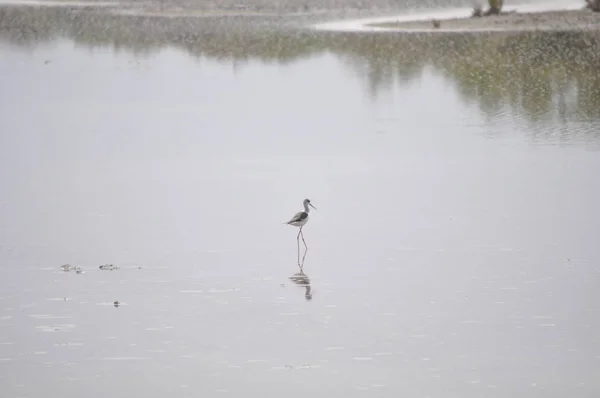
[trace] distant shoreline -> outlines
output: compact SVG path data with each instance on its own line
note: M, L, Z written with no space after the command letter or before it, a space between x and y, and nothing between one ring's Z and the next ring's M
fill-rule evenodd
M600 30L600 13L585 9L579 10L570 10L535 12L520 12L510 11L499 15L479 17L466 16L461 18L437 19L439 27L434 27L434 19L414 21L396 21L373 23L367 24L366 26L394 31L439 31L443 32L454 31L462 32L477 31L492 31L555 30Z

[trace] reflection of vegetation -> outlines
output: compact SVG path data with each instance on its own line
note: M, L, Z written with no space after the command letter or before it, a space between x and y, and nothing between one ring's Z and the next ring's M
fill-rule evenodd
M597 72L597 67L600 63L600 38L597 34L572 33L558 32L550 34L546 33L517 35L508 35L503 38L494 38L490 37L486 40L473 40L466 49L448 54L435 62L441 71L457 82L460 92L467 98L477 100L488 113L493 113L496 109L485 109L491 98L526 116L532 121L548 120L557 109L555 105L557 98L562 98L563 104L579 117L600 119L599 97L594 97L600 90L600 77ZM572 103L568 104L568 99L573 97L570 93L576 93Z
M441 35L437 34L387 35L354 35L353 40L337 38L332 45L337 53L343 53L354 61L350 63L354 68L360 68L362 75L369 77L371 90L376 91L419 75L426 65L453 81L464 99L478 104L487 115L497 115L504 106L534 122L558 119L557 112L561 112L562 117L600 121L600 75L596 72L600 61L600 32L543 32L539 33L504 34L498 33Z
M504 37L491 46L490 39L476 42L458 58L447 57L439 63L439 68L455 81L463 97L476 102L487 115L496 115L509 108L510 113L528 122L528 130L533 132L542 130L556 131L557 126L572 127L587 135L584 140L600 138L597 131L590 125L581 131L580 126L591 120L600 121L600 76L597 72L597 67L600 63L600 38L599 34L557 32L550 34L546 32ZM571 138L581 140L572 132Z
M230 19L159 18L126 16L107 16L99 12L62 9L0 8L0 39L21 45L68 36L78 44L88 46L111 46L140 54L158 50L167 46L179 47L194 56L239 62L251 59L267 62L289 62L312 55L328 52L338 55L353 70L368 82L369 89L374 96L382 91L418 78L427 66L454 83L463 100L475 102L490 118L507 111L532 123L560 124L600 122L600 32L552 32L451 34L429 33L410 34L382 33L330 33L284 29L268 19L257 19L250 24Z
M182 48L194 55L218 59L230 59L243 60L249 58L256 58L266 61L291 61L313 52L310 42L304 42L302 36L294 40L295 34L277 35L272 34L274 29L278 29L277 22L266 18L239 17L217 18L188 18L182 17L164 18L147 16L111 15L102 11L62 8L0 7L0 38L20 45L47 42L63 37L71 38L77 44L91 47L98 46L111 46L117 49L126 49L135 53L146 53L159 50L167 46ZM295 45L289 47L292 38Z

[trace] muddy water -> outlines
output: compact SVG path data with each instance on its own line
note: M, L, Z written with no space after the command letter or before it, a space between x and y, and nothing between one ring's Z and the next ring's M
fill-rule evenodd
M3 397L207 396L343 396L502 397L595 396L599 391L600 350L598 313L600 165L599 80L596 73L598 37L593 33L500 35L408 36L288 32L209 35L180 23L184 36L142 18L132 25L113 20L115 29L102 30L107 20L48 10L14 14L36 28L3 30L0 51L0 382ZM297 264L296 229L283 225L307 196L317 208L304 230L309 249L301 276ZM60 270L65 263L81 267L81 273ZM102 264L115 264L119 269L100 270Z

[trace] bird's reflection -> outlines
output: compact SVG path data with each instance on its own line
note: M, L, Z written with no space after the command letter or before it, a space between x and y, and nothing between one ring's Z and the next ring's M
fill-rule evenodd
M290 277L290 280L299 286L300 286L305 288L305 296L306 300L311 300L312 298L311 286L309 277L305 274L301 266L300 268L300 272L297 273Z

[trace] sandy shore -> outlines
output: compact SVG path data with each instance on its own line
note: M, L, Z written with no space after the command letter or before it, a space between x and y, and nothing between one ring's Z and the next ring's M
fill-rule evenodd
M368 26L397 30L420 31L424 30L457 31L487 31L500 30L504 31L511 30L577 30L600 29L600 13L596 13L589 10L583 9L579 10L551 11L530 13L520 12L508 12L500 15L476 18L470 17L446 19L439 19L439 28L434 28L432 20L373 23Z

